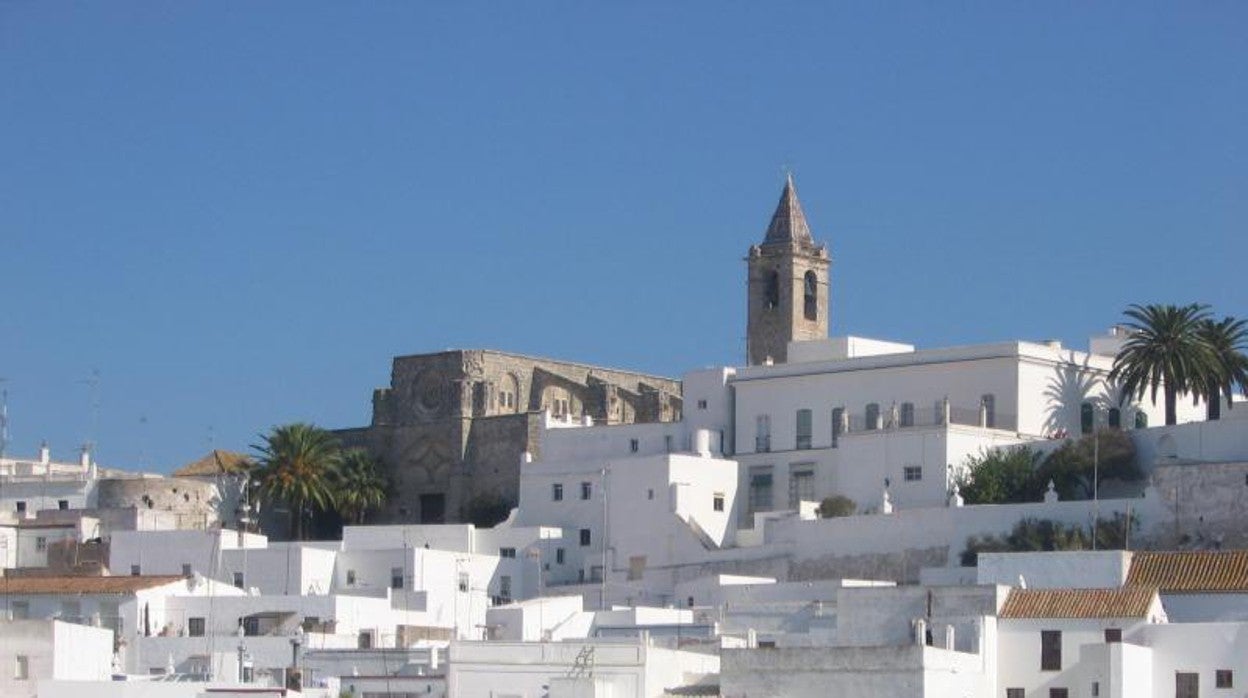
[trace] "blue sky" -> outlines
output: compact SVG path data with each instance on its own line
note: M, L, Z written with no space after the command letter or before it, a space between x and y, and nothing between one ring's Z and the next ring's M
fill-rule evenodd
M216 447L244 449L271 425L304 419L334 428L368 423L372 388L388 383L391 356L458 347L489 347L674 375L690 368L741 361L744 347L744 252L763 232L790 167L812 227L833 253L833 334L851 333L937 346L996 340L1058 338L1081 347L1132 302L1206 302L1225 315L1248 316L1243 273L1248 202L1248 8L1244 3L624 3L51 3L18 0L0 3L0 373L8 382L13 453L31 455L45 437L63 459L90 435L104 464L168 471ZM86 377L99 370L99 420L93 428Z

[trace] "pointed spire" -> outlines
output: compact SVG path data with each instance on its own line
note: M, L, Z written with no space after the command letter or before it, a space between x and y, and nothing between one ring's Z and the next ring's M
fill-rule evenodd
M813 239L808 225L797 196L792 173L789 173L778 205L769 224L763 244L774 243L785 243L796 242L800 244L813 245Z

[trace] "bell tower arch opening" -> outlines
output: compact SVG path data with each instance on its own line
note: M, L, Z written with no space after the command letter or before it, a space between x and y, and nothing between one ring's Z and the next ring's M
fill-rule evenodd
M786 361L788 342L800 340L822 339L827 337L830 314L829 283L830 259L825 245L815 242L797 197L793 177L789 175L762 242L751 247L746 260L748 269L747 362L751 365Z

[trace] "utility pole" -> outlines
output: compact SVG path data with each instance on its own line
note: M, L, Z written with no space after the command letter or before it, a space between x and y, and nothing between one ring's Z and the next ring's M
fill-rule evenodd
M607 596L606 585L608 558L608 552L607 548L609 540L608 531L609 522L608 493L607 485L608 469L604 467L601 471L601 484L603 503L603 517L601 565L600 584L600 609L606 610L606 602Z

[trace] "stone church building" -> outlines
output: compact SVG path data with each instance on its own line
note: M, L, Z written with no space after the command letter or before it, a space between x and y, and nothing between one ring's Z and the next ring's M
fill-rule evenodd
M488 350L457 350L394 358L390 386L374 391L372 423L367 427L335 431L345 447L362 447L386 466L393 489L386 507L372 518L375 523L445 523L472 520L482 507L505 508L517 504L521 460L525 453L540 457L539 424L547 418L607 424L679 421L682 416L682 386L677 380L625 371ZM826 338L829 314L828 284L830 260L825 246L814 241L789 176L762 242L750 248L747 259L748 275L747 363L751 365L786 362L789 341Z
M524 453L539 454L541 446L536 439L541 419L590 420L595 424L672 421L681 419L681 387L679 381L619 370L487 350L456 350L399 357L393 359L391 385L374 391L371 426L334 432L345 447L362 447L385 465L393 490L386 507L372 518L375 523L443 523L469 520L478 507L517 504L520 463Z

